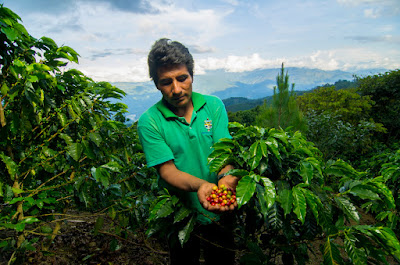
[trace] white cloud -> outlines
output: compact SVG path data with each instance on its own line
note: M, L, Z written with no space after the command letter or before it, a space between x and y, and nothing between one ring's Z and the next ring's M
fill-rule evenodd
M322 50L318 50L308 55L285 58L271 58L267 59L263 58L257 53L247 56L237 56L231 55L224 58L206 57L208 58L195 58L195 74L200 75L205 74L207 70L213 70L222 69L228 72L239 72L250 71L258 69L279 68L282 62L287 67L299 67L316 68L324 70L342 70L347 71L374 68L396 69L400 67L400 50L389 50L384 54L364 48L342 48L344 49ZM97 81L122 82L141 82L150 81L148 75L147 58L143 57L134 59L127 64L125 60L119 59L115 56L111 58L100 58L94 65L84 60L79 67L80 70Z
M239 1L237 0L223 0L221 1L231 5L235 6L239 5Z
M225 58L217 58L209 57L205 59L200 59L196 61L196 73L201 74L208 70L223 69L229 72L236 72L251 71L256 69L265 68L275 68L275 66L286 59L278 58L273 60L261 58L259 54L255 53L248 56L239 56L231 55Z
M356 6L364 4L369 4L386 5L393 5L399 2L396 0L338 0L336 1L340 4L352 6Z
M146 35L151 34L154 38L158 38L166 36L172 39L178 39L182 42L191 43L205 43L217 37L221 37L231 31L223 25L223 18L228 15L231 11L218 12L218 11L210 9L204 9L196 12L187 10L177 7L172 6L170 7L164 7L163 12L159 14L138 16L138 27L141 34Z
M400 56L400 52L392 50L387 52L385 55L372 50L364 48L341 48L343 49L325 50L319 50L308 56L290 59L285 65L289 66L293 66L313 68L317 68L325 70L345 70L343 71L358 70L372 68L378 68L395 69L399 67L398 59Z
M362 5L368 7L364 9L364 17L371 18L375 19L384 16L395 16L400 14L400 9L399 0L337 0L338 3L344 6L355 7Z
M368 18L371 18L375 19L379 17L380 17L380 13L377 9L369 8L370 9L365 9L364 12L364 16Z
M298 67L317 68L325 70L350 70L357 69L378 68L397 69L400 65L398 58L400 58L400 51L388 50L386 54L381 54L375 51L364 48L342 48L344 49L324 50L320 50L316 51L311 54L303 56L287 58L282 58L264 59L259 54L255 54L248 56L229 56L225 58L216 58L210 57L203 59L196 60L196 74L204 74L206 70L210 70L223 69L229 72L236 72L251 71L256 69L271 68L278 68L283 61L287 67Z
M111 58L100 58L94 62L86 60L82 60L78 68L84 73L92 78L96 81L121 82L145 82L150 80L148 72L147 63L147 57L136 58L132 57L132 60L126 60L120 56L114 56Z

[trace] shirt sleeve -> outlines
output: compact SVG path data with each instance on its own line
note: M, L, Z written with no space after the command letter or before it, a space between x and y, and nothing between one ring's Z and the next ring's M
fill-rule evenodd
M139 120L138 129L139 139L143 148L147 163L147 167L152 167L156 165L161 164L167 161L174 159L174 156L172 151L165 141L162 135L154 121L148 120L143 121Z
M228 116L225 107L224 103L218 98L217 97L217 101L214 119L213 124L213 141L214 143L218 141L223 138L232 138L232 137L229 132L228 125Z

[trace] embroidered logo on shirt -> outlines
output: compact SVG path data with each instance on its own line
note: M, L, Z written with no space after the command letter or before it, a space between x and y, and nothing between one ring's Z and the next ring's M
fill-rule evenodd
M212 128L212 120L211 120L207 118L204 122L204 125L208 132L210 132Z

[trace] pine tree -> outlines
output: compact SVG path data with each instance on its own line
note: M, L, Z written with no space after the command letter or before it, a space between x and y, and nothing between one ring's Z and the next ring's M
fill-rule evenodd
M256 120L256 125L264 127L285 128L292 126L294 130L305 131L306 127L306 122L301 111L299 109L296 102L294 88L295 84L293 82L289 91L289 76L287 70L285 75L284 63L282 63L281 69L276 79L277 81L277 86L274 87L274 93L273 98L271 104L268 104L268 102L264 102L264 104L259 115L257 115Z

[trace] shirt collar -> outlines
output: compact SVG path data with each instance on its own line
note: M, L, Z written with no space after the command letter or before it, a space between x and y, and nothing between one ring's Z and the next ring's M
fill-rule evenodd
M171 118L178 118L178 116L173 113L167 106L164 100L162 99L156 104L157 108L163 115L166 119ZM203 107L206 103L206 102L203 95L199 93L193 92L192 93L192 100L195 113L196 112Z

